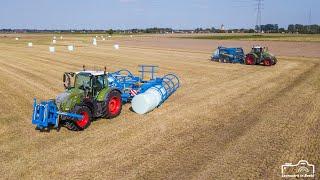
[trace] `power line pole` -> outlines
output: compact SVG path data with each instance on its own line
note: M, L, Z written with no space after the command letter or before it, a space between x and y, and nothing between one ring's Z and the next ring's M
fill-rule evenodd
M261 33L261 25L262 11L262 1L264 0L257 0L258 4L257 2L257 15L256 22L257 32L260 33Z
M311 13L311 9L309 10L308 21L308 30L310 33L311 29L311 18L312 14Z

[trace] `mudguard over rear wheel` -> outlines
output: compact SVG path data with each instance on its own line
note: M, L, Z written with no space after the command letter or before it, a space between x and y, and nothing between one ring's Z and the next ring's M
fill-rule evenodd
M70 130L76 131L80 131L85 129L90 126L92 118L92 116L91 112L89 108L85 106L75 106L75 107L72 112L83 116L83 118L76 121L74 120L68 120L65 122L65 126Z

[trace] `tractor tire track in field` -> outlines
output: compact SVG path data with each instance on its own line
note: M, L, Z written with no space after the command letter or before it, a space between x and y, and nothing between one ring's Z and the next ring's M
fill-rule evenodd
M298 139L302 134L297 133L295 128L291 128L291 130L285 129L280 129L276 132L273 128L268 128L259 130L257 124L266 124L271 127L275 127L283 124L287 125L291 124L294 126L298 127L299 123L296 124L292 122L298 122L300 121L299 117L304 117L301 114L307 115L310 110L314 114L313 118L319 116L319 112L313 111L314 105L310 104L315 96L316 95L316 91L311 94L312 96L303 97L306 99L298 106L292 108L293 114L287 115L289 120L289 121L280 122L285 119L275 119L273 123L264 118L265 114L278 114L281 118L282 114L281 107L287 104L280 104L279 101L285 101L288 97L297 98L295 93L292 96L294 89L304 87L306 84L306 80L319 75L318 69L320 64L316 64L306 71L300 76L285 87L276 93L271 95L270 97L256 107L268 107L261 110L254 110L257 112L245 112L237 117L235 118L243 118L243 123L242 125L237 122L236 127L226 127L229 131L228 136L230 132L237 132L230 142L231 148L234 152L229 154L233 154L240 150L233 147L242 147L247 143L251 144L251 140L247 138L243 138L245 142L236 143L234 141L248 135L249 132L256 130L255 136L259 136L259 132L269 131L276 134L273 136L267 137L267 139L272 139L271 144L269 140L267 147L266 145L260 141L266 139L259 139L255 147L257 149L261 149L266 152L258 154L261 158L255 157L255 159L250 159L251 163L256 165L255 172L245 171L244 168L239 168L236 163L234 168L228 164L228 167L221 165L220 169L209 169L211 175L220 178L231 178L229 177L237 178L250 175L251 178L264 177L273 177L276 175L281 176L280 172L278 168L287 161L287 159L280 158L292 150L292 145L296 145L296 141L287 145L286 141L288 136L294 139ZM265 146L264 148L271 150L272 154L264 154L268 151L258 146ZM222 150L220 154L223 158L227 152ZM271 156L273 158L265 159L265 155ZM231 156L233 160L240 159L237 157ZM218 171L223 171L224 167L227 170L222 173ZM320 119L311 119L316 122ZM301 160L297 158L294 161ZM260 163L255 163L256 160ZM235 161L235 163L239 162L241 161ZM248 155L252 157L252 154ZM313 161L313 158L309 159ZM227 159L228 162L231 159ZM208 175L204 176L208 178Z
M167 173L171 174L173 179L182 177L188 179L195 176L196 172L200 172L207 163L208 162L216 162L217 164L213 166L219 167L222 160L216 157L222 158L231 145L237 142L241 138L247 135L257 124L261 123L261 115L257 114L266 112L252 107L270 107L270 104L274 103L273 100L278 99L282 97L296 86L300 86L302 83L301 79L307 78L315 72L319 65L316 65L305 72L298 78L278 91L257 104L253 104L249 106L249 110L244 110L223 124L216 126L216 124L209 124L208 126L194 127L194 129L190 128L186 131L176 136L181 137L189 137L190 142L186 142L182 147L176 149L185 149L184 153L178 152L174 154L170 154L172 159L173 165L172 165L166 161L164 163L158 162L161 166L155 167L149 171L146 172L143 177L159 177L160 174L154 174L158 171L155 169L164 169ZM235 178L238 176L232 176L233 167L225 167L226 171L223 170L223 168L211 169L214 173L210 174L214 177L218 178L223 173L230 175L223 178ZM210 151L206 152L199 150L200 154L194 152L194 150L204 146L211 146L205 148ZM198 118L207 118L209 122L211 117L204 117L202 116ZM254 176L253 172L251 177L259 177L259 173ZM309 106L304 105L304 111ZM223 113L218 117L223 118ZM191 138L189 132L193 132ZM174 163L179 161L179 165ZM192 156L188 156L188 154L192 154ZM260 168L258 164L256 168ZM263 169L262 167L258 172Z
M192 132L203 132L203 131L198 129L194 129L190 128L191 133ZM184 137L182 136L188 136L185 134L177 134L176 136L180 137L180 136ZM131 167L135 167L140 164L131 164L130 168ZM149 123L149 125L152 125L148 128L155 127L157 127ZM162 149L159 147L154 147L154 148L158 149ZM181 148L176 148L178 149L182 149L185 147L179 147ZM114 149L114 147L110 146L111 149ZM134 150L134 152L137 151L142 151L140 150ZM151 150L151 152L153 152L156 150ZM123 169L127 169L128 167L127 168L123 167ZM181 106L179 109L183 109ZM129 151L129 152L133 152L131 151L133 150ZM188 147L188 145L185 146ZM105 162L105 163L109 164L106 162ZM118 149L120 148L115 148ZM187 134L189 134L188 132ZM193 133L195 134L197 133ZM141 169L143 169L142 167ZM161 169L160 167L159 169Z

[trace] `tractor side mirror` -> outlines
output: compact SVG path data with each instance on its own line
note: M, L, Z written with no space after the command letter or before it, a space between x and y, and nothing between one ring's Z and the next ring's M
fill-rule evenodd
M63 84L65 89L70 89L71 87L72 81L73 79L71 78L73 78L75 74L73 73L69 73L67 72L63 74Z
M63 78L63 84L65 89L69 89L71 84L71 78L69 73L64 73Z

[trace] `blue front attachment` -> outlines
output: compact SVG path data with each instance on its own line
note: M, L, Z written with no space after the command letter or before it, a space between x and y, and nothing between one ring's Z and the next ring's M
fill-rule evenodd
M32 124L36 125L38 129L43 129L51 127L58 128L59 124L59 115L62 116L64 116L75 119L75 120L84 118L82 117L84 116L80 115L71 113L63 112L59 112L57 107L54 101L53 100L43 101L39 104L38 105L36 99L34 99L33 111L32 120Z
M39 104L37 104L36 99L34 99L34 103L33 107L34 107L32 119L32 124L36 125L38 129L39 128L42 129L50 127L48 126L53 126L56 128L58 127L59 121L58 123L59 120L57 112L58 112L57 108L54 102L49 100L50 101L43 101Z

